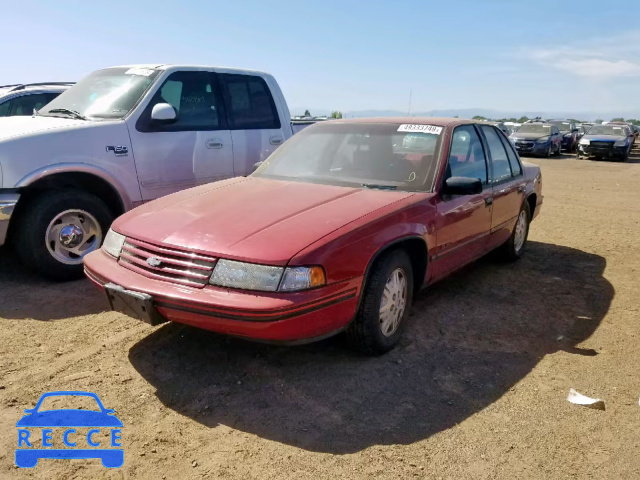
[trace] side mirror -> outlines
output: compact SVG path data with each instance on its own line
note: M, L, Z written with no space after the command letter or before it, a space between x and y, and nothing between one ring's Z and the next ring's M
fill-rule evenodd
M153 108L151 114L151 120L155 122L170 123L176 120L177 116L175 109L170 104L166 103L157 103Z
M579 132L579 129L574 129L571 131L575 133Z
M463 177L450 177L445 182L443 189L443 193L449 195L470 195L483 193L482 192L483 185L481 180L477 178Z

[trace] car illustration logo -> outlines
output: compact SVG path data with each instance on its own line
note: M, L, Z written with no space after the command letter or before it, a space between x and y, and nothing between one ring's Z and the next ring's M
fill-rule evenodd
M155 257L149 257L146 262L147 262L148 265L155 268L159 267L162 263L163 262L159 259Z
M40 459L88 459L99 458L103 466L109 468L120 468L124 462L124 454L121 445L121 429L124 424L114 415L114 410L105 408L96 393L80 391L55 391L43 394L33 409L25 409L26 414L17 422L18 432L18 446L15 452L15 464L21 468L34 468ZM99 408L95 410L77 409L59 409L47 410L41 408L43 401L50 397L88 397L93 399ZM57 434L54 436L54 429L65 429L61 436ZM109 441L101 438L106 429L109 434ZM61 440L65 448L59 448L53 443ZM101 443L107 444L112 448L101 448Z

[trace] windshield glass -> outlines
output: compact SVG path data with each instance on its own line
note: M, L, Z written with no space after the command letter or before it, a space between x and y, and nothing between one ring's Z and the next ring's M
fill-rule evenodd
M294 136L275 152L254 172L253 176L337 185L417 191L428 190L432 185L425 186L428 177L433 173L444 127L417 125L338 123L327 122L309 127ZM431 133L408 131L415 128L428 129Z
M571 131L571 124L568 122L564 122L558 121L556 122L549 122L549 123L558 127L558 129L562 132L567 132Z
M67 114L59 110L70 110L90 119L118 119L126 116L157 77L161 71L152 69L138 68L110 68L94 72L64 92L39 111L39 115L52 116L66 116Z
M546 134L550 134L551 128L549 125L531 124L524 124L516 131L519 133L525 133Z
M606 135L625 136L626 134L623 126L603 125L594 125L588 130L587 135Z

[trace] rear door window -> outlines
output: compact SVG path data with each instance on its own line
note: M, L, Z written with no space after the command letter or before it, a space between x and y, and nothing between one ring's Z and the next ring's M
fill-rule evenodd
M265 129L279 129L281 125L275 103L267 84L261 77L250 75L228 74L219 74L223 88L229 125L232 130Z
M512 174L507 154L498 133L495 128L491 126L481 125L480 127L487 141L490 153L493 170L493 174L492 183L498 183L507 179L511 178Z
M10 101L4 101L6 102L0 104L0 117L3 117L8 116L11 108L11 103L13 103L9 100Z
M513 176L517 176L522 174L522 168L517 155L511 143L508 139L507 139L502 136L500 138L507 153L508 158L512 173Z

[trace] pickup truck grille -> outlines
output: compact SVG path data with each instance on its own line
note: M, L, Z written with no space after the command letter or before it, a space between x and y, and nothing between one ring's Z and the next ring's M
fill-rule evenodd
M212 273L216 262L215 258L165 247L160 247L138 240L127 238L122 249L119 264L142 275L159 280L202 288L206 285Z

